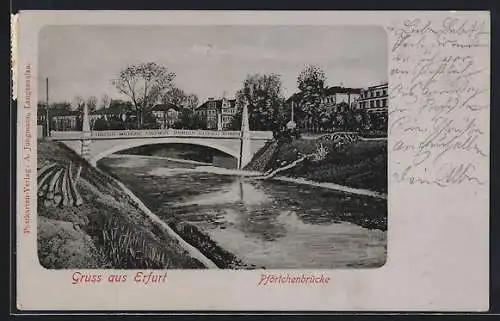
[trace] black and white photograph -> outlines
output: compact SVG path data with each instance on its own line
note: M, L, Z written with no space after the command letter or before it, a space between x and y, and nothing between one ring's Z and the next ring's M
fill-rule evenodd
M40 265L47 269L374 269L382 267L387 260L388 205L388 150L387 145L389 94L387 30L379 26L356 25L52 25L40 29L38 42L37 101L37 249Z

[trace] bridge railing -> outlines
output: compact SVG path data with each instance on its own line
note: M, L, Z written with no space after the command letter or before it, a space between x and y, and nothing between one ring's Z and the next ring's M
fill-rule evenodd
M222 131L200 130L169 129L153 129L151 130L119 130L97 131L92 131L92 138L103 138L126 137L194 137L227 137L236 138L240 136L240 131Z
M102 139L125 138L139 138L162 137L189 137L212 138L238 138L242 135L240 131L224 131L202 130L169 129L151 129L149 130L115 130L93 131L91 133L91 139ZM52 131L51 134L50 139L57 140L78 140L83 138L83 132L79 131ZM253 139L272 139L272 132L256 131L251 131L250 136Z
M64 140L79 140L83 138L83 132L81 131L51 131L50 136L47 137L48 139L59 140L59 139Z

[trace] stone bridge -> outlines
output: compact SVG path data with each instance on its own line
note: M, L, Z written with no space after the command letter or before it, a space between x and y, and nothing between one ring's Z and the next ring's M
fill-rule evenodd
M98 131L72 131L74 132L62 131L58 132L52 131L48 139L61 142L78 153L95 166L98 160L114 153L131 148L145 145L160 144L188 144L206 146L220 151L232 156L237 159L239 168L242 168L249 163L255 153L264 146L266 142L272 139L272 132L264 131L226 131L202 130L152 129L154 130L120 130Z

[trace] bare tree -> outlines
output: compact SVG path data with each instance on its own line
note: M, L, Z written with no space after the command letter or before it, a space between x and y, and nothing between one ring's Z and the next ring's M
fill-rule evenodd
M192 110L198 106L199 101L198 96L192 93L191 94L187 94L181 89L177 87L172 87L163 94L162 93L161 102L165 104L168 103L172 104L176 106Z
M161 100L163 104L169 103L174 105L178 107L182 107L186 104L187 98L187 96L183 90L177 87L172 87L163 94Z
M131 100L137 113L137 122L139 126L143 123L143 115L144 111L157 101L163 92L172 86L172 82L175 77L174 73L168 71L166 67L157 64L153 62L149 62L136 65L131 65L119 72L119 78L112 81L119 92L129 97Z

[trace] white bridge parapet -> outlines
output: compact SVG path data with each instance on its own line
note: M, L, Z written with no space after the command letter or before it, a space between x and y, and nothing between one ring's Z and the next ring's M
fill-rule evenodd
M127 149L144 145L159 144L191 144L204 146L218 150L232 156L237 159L239 168L243 168L247 164L248 164L255 153L264 146L266 142L273 139L273 134L269 131L226 131L204 130L164 129L146 129L144 130L117 130L95 131L52 131L50 136L47 139L61 142L95 165L98 160L112 153Z
M147 129L145 130L117 130L95 131L91 131L91 137L90 135L91 140L121 138L137 138L170 137L212 138L241 138L241 131L224 131L202 130L169 129ZM83 140L83 132L79 131L52 131L50 136L48 138L52 140ZM273 137L272 132L266 131L250 131L250 135L251 139L260 139L269 140Z
M82 140L83 138L83 132L81 131L51 131L50 136L45 137L49 140Z

